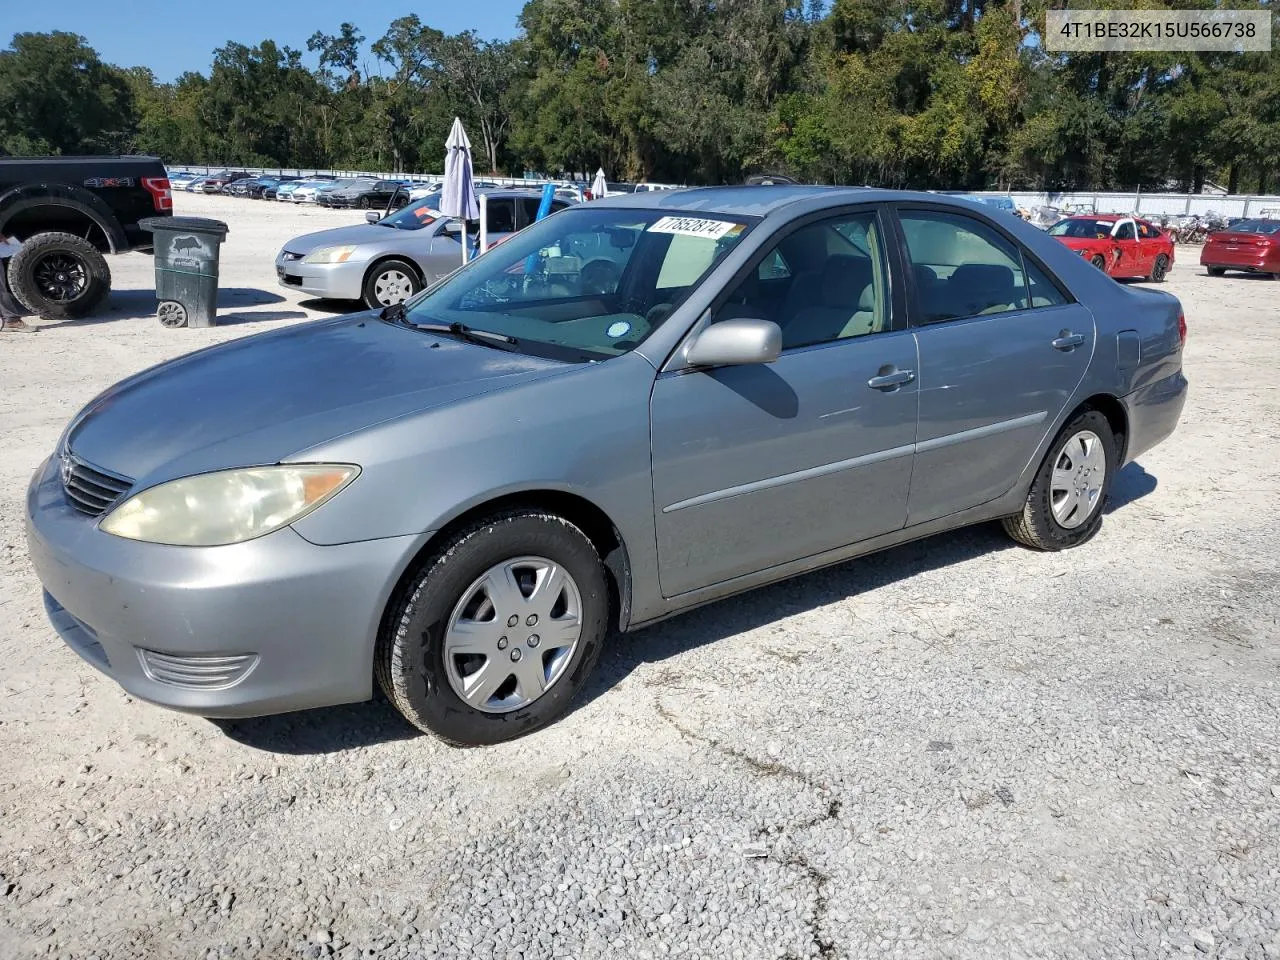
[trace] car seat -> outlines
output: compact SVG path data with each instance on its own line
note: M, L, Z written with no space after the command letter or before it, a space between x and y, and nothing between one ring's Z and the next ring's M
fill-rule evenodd
M849 335L845 330L872 329L875 322L871 261L866 258L841 255L828 258L822 270L820 283L816 285L818 296L816 305L804 307L788 318L782 326L782 344L784 348L824 342Z

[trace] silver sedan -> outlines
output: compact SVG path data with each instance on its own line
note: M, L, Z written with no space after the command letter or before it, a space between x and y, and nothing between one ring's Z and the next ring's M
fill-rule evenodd
M936 195L778 185L641 194L578 205L534 225L401 306L280 329L191 354L124 380L90 403L69 425L27 491L27 536L53 627L74 650L136 697L207 716L250 716L368 699L375 681L411 722L456 744L495 743L533 731L563 715L588 678L613 628L628 630L759 585L966 524L998 520L1017 542L1042 551L1076 547L1097 534L1116 471L1173 433L1184 402L1184 318L1178 299L1157 290L1122 287L1034 227L978 205ZM193 419L191 398L216 397Z
M462 263L461 222L444 216L437 208L440 194L434 193L381 219L375 212L368 215L369 222L299 236L285 244L275 260L280 285L326 299L362 301L367 307L375 309L404 302L424 287L457 268ZM488 242L499 243L535 219L541 196L528 190L488 190L487 194ZM553 212L568 207L572 201L558 197L553 203ZM468 243L473 249L479 232L472 224Z

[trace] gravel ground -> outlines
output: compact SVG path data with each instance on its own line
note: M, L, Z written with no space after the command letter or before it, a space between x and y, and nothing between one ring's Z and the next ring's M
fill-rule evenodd
M1015 548L990 526L938 537L727 601L613 642L578 709L551 729L504 747L459 751L414 734L384 702L218 725L135 702L65 648L45 622L21 527L21 491L69 417L98 390L143 366L197 347L321 314L329 308L275 287L270 260L283 239L356 215L181 195L181 213L222 215L233 228L224 253L222 326L208 331L166 331L154 319L149 258L116 258L113 313L0 339L0 745L0 957L119 958L187 957L704 958L1032 958L1280 957L1280 535L1276 508L1280 410L1280 282L1206 278L1185 247L1166 287L1183 298L1191 331L1185 361L1193 389L1178 434L1120 475L1103 532L1083 549L1051 556Z

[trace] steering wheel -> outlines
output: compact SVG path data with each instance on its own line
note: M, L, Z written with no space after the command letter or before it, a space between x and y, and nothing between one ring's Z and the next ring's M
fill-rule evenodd
M582 294L603 295L612 293L616 290L620 275L617 266L608 260L594 260L585 265L581 270L579 276Z

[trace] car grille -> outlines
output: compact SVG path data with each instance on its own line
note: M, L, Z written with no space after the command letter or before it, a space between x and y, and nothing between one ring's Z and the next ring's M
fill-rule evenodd
M61 455L61 477L65 493L71 505L83 513L94 516L101 515L113 503L127 492L133 484L133 480L96 468L67 451Z

